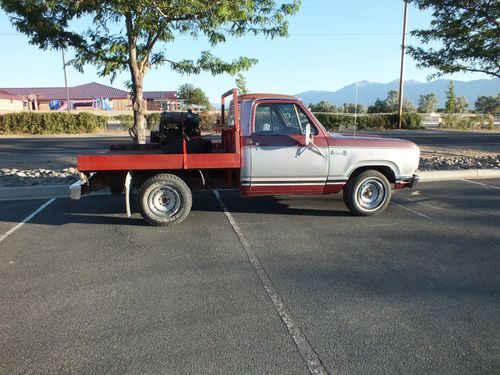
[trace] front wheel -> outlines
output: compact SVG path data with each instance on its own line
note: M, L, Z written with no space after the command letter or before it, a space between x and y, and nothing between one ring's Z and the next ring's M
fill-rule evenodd
M349 181L344 189L344 201L347 207L354 215L361 216L367 216L380 214L389 204L391 197L391 185L385 176L378 171L369 170L359 174Z
M149 224L157 226L173 226L179 224L189 215L192 204L192 195L190 190L183 180L173 174L159 174L148 179L143 183L140 189L139 200L139 206L140 212L143 217Z

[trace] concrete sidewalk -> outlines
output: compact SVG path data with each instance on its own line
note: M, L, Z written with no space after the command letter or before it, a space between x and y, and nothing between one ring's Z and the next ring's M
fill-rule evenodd
M416 172L420 177L420 182L434 182L454 180L467 179L500 178L500 169L469 169L467 170L444 170L428 171Z

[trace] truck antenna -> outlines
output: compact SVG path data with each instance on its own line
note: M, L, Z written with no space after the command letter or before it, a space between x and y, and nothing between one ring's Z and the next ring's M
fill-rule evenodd
M355 100L354 117L354 138L356 138L357 120L357 114L358 96L358 82L356 82L355 85Z

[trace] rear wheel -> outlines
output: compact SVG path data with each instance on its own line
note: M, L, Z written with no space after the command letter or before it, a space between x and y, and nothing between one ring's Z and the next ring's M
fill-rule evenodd
M378 171L369 170L359 174L349 181L344 189L344 201L347 207L354 215L361 216L365 216L376 215L385 210L389 203L391 198L391 185L385 176Z
M140 189L139 200L139 206L140 212L144 219L152 225L159 226L173 226L179 224L189 215L192 204L192 195L190 190L183 180L176 176L171 174L159 174L146 180L142 185Z

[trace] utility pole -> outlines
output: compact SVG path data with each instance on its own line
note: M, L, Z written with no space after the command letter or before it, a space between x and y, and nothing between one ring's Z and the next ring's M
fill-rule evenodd
M398 129L402 128L403 105L404 73L404 64L405 58L406 38L407 22L408 6L408 0L405 0L404 7L403 31L402 37L401 56L400 78L399 87L399 95L398 118Z
M70 99L69 90L67 82L66 63L65 61L64 48L61 48L63 65L64 75L65 84L67 103L67 109L69 113L70 111Z

